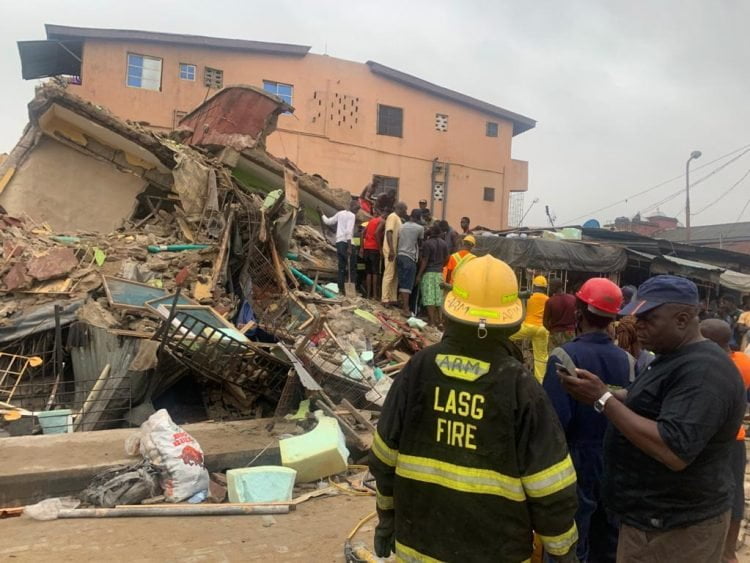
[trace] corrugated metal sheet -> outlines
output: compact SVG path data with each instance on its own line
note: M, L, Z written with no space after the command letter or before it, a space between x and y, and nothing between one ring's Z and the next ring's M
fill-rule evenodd
M111 425L114 420L122 419L132 405L139 403L145 395L148 384L147 372L132 371L128 368L137 353L141 339L114 335L106 329L90 325L78 326L82 333L88 332L88 336L83 338L84 342L82 346L73 346L70 350L76 386L76 397L82 402L89 394L95 382L108 363L111 370L108 383L100 396L101 403L105 411L97 428ZM93 429L86 425L85 430ZM75 405L80 409L81 405Z

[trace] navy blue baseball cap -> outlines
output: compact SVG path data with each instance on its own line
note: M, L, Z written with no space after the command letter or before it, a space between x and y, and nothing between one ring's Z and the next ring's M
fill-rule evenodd
M698 306L700 301L697 286L691 281L682 277L671 275L659 275L649 279L638 287L636 297L620 311L619 315L640 315L646 312L664 304L681 304Z

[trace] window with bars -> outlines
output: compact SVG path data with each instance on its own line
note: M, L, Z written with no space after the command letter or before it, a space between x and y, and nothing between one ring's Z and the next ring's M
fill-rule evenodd
M179 68L179 78L183 80L195 81L196 77L196 65L192 64L184 63L180 63Z
M499 128L498 123L494 122L486 122L486 136L491 137L498 137L498 132Z
M403 137L403 109L398 107L383 105L378 104L377 134L398 137Z
M484 187L484 194L483 199L484 201L493 202L495 201L495 188L491 187Z
M127 58L127 69L126 84L130 87L159 91L161 87L162 59L138 54L128 53Z
M447 132L448 128L448 115L444 114L437 113L435 117L435 129L440 132Z
M263 83L263 89L268 92L277 96L289 105L293 105L292 101L293 99L293 85L264 80Z
M205 67L204 72L204 85L209 88L218 89L223 88L223 70L213 68L209 67Z

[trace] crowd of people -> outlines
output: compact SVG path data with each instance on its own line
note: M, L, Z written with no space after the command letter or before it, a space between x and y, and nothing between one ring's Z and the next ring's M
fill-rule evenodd
M395 190L386 191L374 197L378 189L377 182L367 186L359 198L351 202L349 209L340 211L330 218L319 211L324 224L336 228L336 245L338 260L338 280L339 292L344 294L347 282L362 285L366 297L379 300L386 306L398 307L405 315L412 316L422 306L427 314L428 322L434 326L441 326L440 306L451 281L451 273L462 263L470 257L477 240L470 233L470 217L461 218L461 233L457 232L444 220L434 220L425 200L420 200L418 206L410 211L405 203L396 201ZM360 208L372 216L369 221L357 225L356 216Z
M658 275L638 286L621 288L606 278L592 278L568 294L561 281L537 276L524 308L513 269L489 255L460 262L450 271L449 289L441 303L446 328L441 342L416 354L394 381L382 411L370 457L370 468L376 479L379 522L375 535L376 554L411 561L524 561L532 556L532 535L540 541L547 561L696 562L737 561L735 549L744 508L745 441L743 424L750 381L750 357L741 349L748 336L750 300L746 297L739 312L731 297L721 299L714 315L706 314L696 285L682 276ZM527 370L518 342L528 340L533 350L533 370Z

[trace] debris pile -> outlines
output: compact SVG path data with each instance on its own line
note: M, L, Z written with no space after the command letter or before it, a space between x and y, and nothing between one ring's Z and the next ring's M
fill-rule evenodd
M69 409L72 429L95 429L143 423L158 407L156 401L186 376L199 384L204 418L280 417L297 411L305 398L315 398L344 429L349 445L362 452L368 447L367 410L381 407L393 377L413 353L439 338L440 334L409 326L400 314L365 299L342 297L323 286L336 278L335 247L319 227L308 222L305 210L321 206L333 209L344 207L352 195L265 152L263 139L274 130L278 113L291 109L273 96L245 87L213 97L189 115L171 138L125 122L53 84L41 86L29 107L30 123L21 141L1 167L0 351L20 357L40 356L42 363L11 379L18 388L8 409L32 414L52 409ZM234 104L236 132L226 122L215 123L216 109L237 98L258 103ZM53 188L38 178L55 178L53 209L35 202L48 200ZM89 171L100 179L95 187L86 181ZM180 395L173 399L172 411L181 411ZM66 170L68 161L76 161L76 171ZM105 231L93 227L103 224L114 227Z

